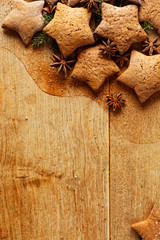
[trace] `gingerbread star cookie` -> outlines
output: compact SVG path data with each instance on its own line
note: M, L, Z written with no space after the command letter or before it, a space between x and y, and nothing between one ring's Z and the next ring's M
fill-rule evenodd
M157 29L160 34L160 0L142 0L142 4L140 8L139 15L140 22L141 21L150 21L155 29Z
M54 17L52 21L44 28L44 32L56 40L59 46L60 50L64 57L66 57L73 53L77 48L83 46L91 44L95 43L94 42L94 38L91 30L89 26L90 19L91 17L91 13L86 9L82 7L80 8L72 8L64 4L58 3L57 5L57 9Z
M123 74L119 76L117 80L121 82L134 89L141 103L145 102L149 97L155 93L160 90L160 54L151 56L147 56L141 53L134 50L133 50L131 54L130 64L128 68Z
M11 11L2 24L2 28L5 28L16 31L21 37L23 41L27 46L35 33L42 30L44 26L44 22L42 18L42 11L44 3L44 1L39 1L31 2L29 3L23 0L14 0L13 2L12 9Z
M160 238L160 209L155 205L152 210L149 216L146 220L136 223L131 226L131 228L135 231L141 236L143 240L159 240Z
M136 5L129 5L122 7L117 7L110 4L104 3L102 5L102 20L99 26L96 28L95 33L104 38L108 38L113 41L116 45L121 55L123 55L130 47L133 43L140 42L144 41L147 37L147 35L140 25L138 19L138 6Z
M71 77L78 80L86 82L94 91L98 91L99 89L107 78L119 72L119 69L115 63L111 59L107 59L104 55L100 53L100 47L103 45L98 45L84 50L79 54L77 63L76 64L72 73Z

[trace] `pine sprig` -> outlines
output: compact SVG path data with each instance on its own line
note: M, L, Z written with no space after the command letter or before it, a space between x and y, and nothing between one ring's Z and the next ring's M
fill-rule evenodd
M59 48L57 42L53 39L52 38L51 45L50 49L55 52L58 52L59 50Z
M145 21L145 22L141 24L141 25L145 32L148 30L153 30L153 26L152 25L149 21Z
M39 35L33 38L32 42L31 42L33 47L35 48L39 47L45 43L47 43L48 42L50 38L46 33L42 32L39 34Z
M44 14L43 17L44 23L47 24L53 19L54 15L52 14Z

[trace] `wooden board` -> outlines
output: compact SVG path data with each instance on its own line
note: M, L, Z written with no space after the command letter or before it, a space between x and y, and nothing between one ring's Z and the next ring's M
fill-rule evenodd
M9 51L1 48L0 60L1 64L0 79L0 97L1 101L0 126L0 154L1 158L0 173L0 213L1 211L0 223L4 233L8 235L8 239L81 239L107 239L108 231L108 201L109 197L108 166L108 153L109 149L108 138L108 116L98 104L89 99L81 97L73 98L61 98L48 95L42 92L36 85L28 74L20 61Z
M120 114L113 114L111 111L110 118L110 209L111 239L117 240L128 239L135 240L140 238L131 229L131 224L144 219L147 218L154 204L160 205L160 194L159 190L160 186L160 123L160 94L158 93L155 95L143 105L140 104L133 91L117 84L113 82L110 87L112 92L117 91L122 91L126 100L126 106Z
M160 204L159 199L160 176L159 165L160 149L159 145L160 135L160 94L158 93L142 106L132 91L114 82L110 81L110 92L123 92L127 104L121 113L115 114L101 108L101 102L97 103L86 97L57 97L46 94L39 89L32 79L36 80L36 74L31 71L29 57L33 51L29 49L22 48L23 45L16 34L6 34L0 30L0 131L0 239L17 240L102 240L132 240L139 239L129 226L136 221L141 220L148 215L154 203ZM10 11L8 0L8 9L1 4L1 20ZM34 56L41 54L38 50ZM108 92L108 86L104 87ZM21 55L17 56L19 51ZM6 4L6 0L2 1Z

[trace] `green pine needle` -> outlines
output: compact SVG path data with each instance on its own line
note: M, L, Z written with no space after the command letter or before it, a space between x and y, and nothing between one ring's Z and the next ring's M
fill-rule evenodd
M144 30L145 31L149 30L153 30L153 26L152 25L149 21L145 21L145 22L141 24L141 25Z
M42 32L39 34L39 35L33 38L32 42L31 42L33 47L35 48L39 47L45 43L47 43L48 42L50 38L46 33Z
M43 17L44 23L47 24L53 19L54 15L53 14L49 14L48 16L48 14L44 14Z
M52 38L51 45L50 49L55 52L57 52L59 50L57 42L53 39Z

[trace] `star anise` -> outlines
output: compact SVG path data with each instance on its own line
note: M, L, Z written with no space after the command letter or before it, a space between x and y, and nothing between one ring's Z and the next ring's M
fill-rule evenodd
M158 37L152 40L151 38L149 38L146 40L145 41L143 45L144 49L143 52L150 54L148 55L151 56L155 53L160 53L160 51L157 49L160 45L160 43L158 43Z
M111 58L111 57L115 56L115 54L117 51L117 49L114 42L111 42L109 38L107 41L107 44L104 40L103 42L102 40L103 46L98 49L100 50L102 54L107 55L107 57Z
M47 5L47 6L43 8L43 11L47 13L48 14L52 14L56 8L56 4L55 6L53 6L50 4Z
M57 74L58 72L58 75L61 70L65 73L65 78L67 75L67 68L71 70L71 67L68 65L74 62L76 61L74 60L68 60L63 57L63 55L61 55L61 57L56 56L58 55L53 54L53 58L50 59L53 61L53 64L49 65L54 68L57 67L58 69Z
M118 55L118 54L114 56L117 58L115 62L119 64L121 68L122 67L123 67L125 63L129 63L129 61L130 53L126 53L123 55Z
M89 11L94 8L95 9L97 9L98 11L99 7L98 4L102 2L99 0L81 0L80 2L85 4L85 8L86 6L88 10Z
M122 97L122 93L118 93L120 94L111 94L107 96L107 104L110 108L111 105L113 107L113 111L116 111L117 109L121 109L123 104L124 104L125 101Z

